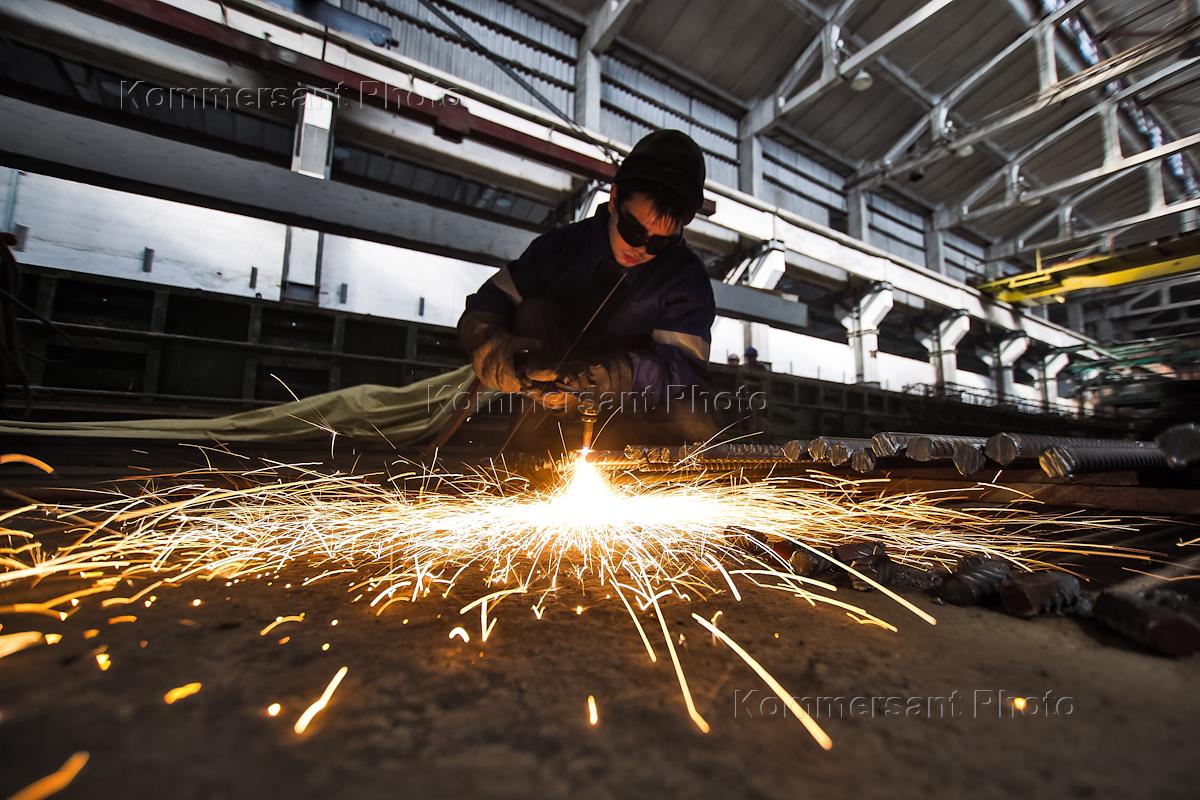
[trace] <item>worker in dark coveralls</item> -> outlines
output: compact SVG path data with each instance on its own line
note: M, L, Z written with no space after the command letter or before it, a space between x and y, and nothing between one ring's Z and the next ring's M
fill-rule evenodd
M644 136L618 168L609 201L590 218L544 234L470 296L458 325L460 341L484 388L528 396L540 406L514 439L521 449L537 449L559 443L559 423L570 420L582 397L597 401L600 424L611 421L596 446L619 448L628 443L665 444L703 440L715 433L715 426L697 398L707 367L715 305L709 277L699 257L683 242L682 231L702 206L705 165L699 145L681 131L663 130Z

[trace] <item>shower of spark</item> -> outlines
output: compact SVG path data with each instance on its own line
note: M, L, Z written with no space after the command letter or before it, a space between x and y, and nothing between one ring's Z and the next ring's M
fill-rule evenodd
M729 597L736 603L747 590L773 590L837 609L854 621L897 631L897 626L840 597L834 583L796 574L767 543L784 539L885 593L908 613L931 625L936 621L926 610L827 554L834 545L859 541L881 542L894 560L927 568L947 568L963 555L978 554L1007 559L1020 569L1048 566L1054 554L1094 554L1149 560L1136 551L1073 540L1073 535L1102 528L1129 530L1120 520L1043 512L1027 497L1003 507L971 505L975 491L884 495L879 480L849 480L822 474L749 481L734 476L681 478L651 486L611 482L583 455L567 463L560 485L544 491L497 469L455 475L417 470L399 477L321 472L309 465L272 464L242 473L201 470L146 481L135 493L117 493L89 507L45 509L69 528L70 542L54 549L44 537L0 527L10 546L0 550L0 586L68 575L86 582L83 588L41 603L23 603L23 612L59 617L62 607L99 594L103 608L154 602L154 589L192 579L221 580L229 587L250 578L277 579L285 567L303 571L306 585L335 576L349 581L351 595L380 615L397 603L413 603L435 591L447 598L469 570L482 574L489 591L464 603L449 638L485 642L494 632L497 608L528 609L540 620L548 598L570 586L599 589L625 610L651 662L665 649L689 716L702 732L710 728L694 702L682 660L666 622L662 606ZM787 704L817 743L828 750L832 740L769 673L718 624L721 610L710 619L691 615L711 645L730 648ZM298 734L325 708L346 671L344 666L294 726ZM259 632L304 620L304 614L283 613ZM9 651L38 643L40 639L3 642ZM199 689L198 683L172 690L175 700ZM589 722L597 722L595 699L589 696ZM110 659L103 653L96 660L106 670ZM0 522L33 508L0 515ZM234 488L212 488L215 479Z

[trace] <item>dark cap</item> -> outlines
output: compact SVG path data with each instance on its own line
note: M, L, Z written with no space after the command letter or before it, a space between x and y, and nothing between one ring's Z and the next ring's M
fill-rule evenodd
M704 156L699 146L686 134L678 130L659 130L646 135L635 146L619 167L615 177L615 183L619 184L626 181L642 181L657 184L667 188L682 198L694 214L700 209L703 203L703 190L706 174Z

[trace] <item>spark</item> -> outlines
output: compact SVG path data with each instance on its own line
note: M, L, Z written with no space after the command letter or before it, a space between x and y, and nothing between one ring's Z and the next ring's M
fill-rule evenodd
M1015 709L1020 712L1024 712L1027 707L1027 700L1023 697L1014 697L1012 700L1012 704Z
M593 695L589 695L587 700L589 724L592 726L597 726L599 719L597 705Z
M137 621L137 617L134 615L122 615L118 616L115 616L108 619L108 625L114 625L126 623L133 623Z
M36 645L44 641L43 633L34 631L0 635L0 659Z
M746 662L797 717L821 747L825 750L832 749L832 740L816 722L766 669L720 629L712 625L702 617L693 613L693 619L717 637Z
M269 705L266 710L266 714L270 717L274 717L278 716L282 709L281 703L275 702Z
M77 752L70 757L60 768L53 773L38 780L11 796L10 800L41 800L57 793L68 787L87 763L89 759L89 752Z
M264 636L276 627L276 626L290 622L302 622L306 614L302 613L301 614L289 616L277 616L275 620L260 630L259 635Z
M202 603L201 599L197 598L196 598L191 601L191 605L194 607L199 607Z
M494 468L454 476L417 467L401 476L322 472L311 465L270 463L259 469L235 473L237 489L213 489L202 481L231 475L212 469L191 470L172 482L143 484L135 494L114 491L110 500L90 507L61 507L52 512L88 526L83 536L56 550L30 534L15 534L40 546L0 558L0 585L62 574L93 582L87 588L39 605L42 610L128 584L135 594L101 600L101 607L138 602L154 589L194 580L219 580L232 589L253 579L278 579L283 568L304 570L299 586L350 574L348 596L364 599L379 616L398 602L415 603L434 591L446 598L468 573L483 579L488 592L462 605L461 614L479 607L481 640L487 640L504 608L527 605L542 620L550 598L571 590L621 603L651 662L657 664L656 646L665 647L688 715L702 732L710 727L695 705L679 650L686 637L669 632L663 612L726 596L737 603L750 591L779 591L800 599L806 607L828 606L856 622L896 631L897 626L839 598L834 583L798 575L773 552L770 542L787 542L883 593L901 609L929 625L937 622L929 612L828 554L835 545L866 541L882 544L894 560L912 566L943 570L965 554L1005 559L1019 570L1051 567L1055 555L1097 555L1147 561L1151 557L1139 551L1072 540L1073 533L1134 530L1120 519L1042 511L1033 498L1017 497L1012 504L968 507L983 489L887 494L879 481L845 479L813 472L800 476L749 481L727 476L671 476L664 482L630 484L609 480L593 463L576 458L562 463L562 481L544 490ZM786 702L790 695L717 626L719 610L701 625L752 667ZM329 699L344 670L297 724L298 734ZM306 618L301 614L276 617L259 635ZM466 628L454 626L447 638L471 642ZM809 731L824 748L829 740L813 722Z
M163 697L164 702L169 705L197 693L201 690L202 686L201 682L190 682L190 683L174 688L165 693Z
M99 669L102 671L107 671L111 665L111 657L106 653L103 652L95 654L95 660Z
M325 708L348 671L348 666L342 666L335 674L320 697L308 707L294 725L294 730L297 735L304 733L313 718Z
M55 470L44 461L27 455L19 454L0 454L0 465L11 463L24 463L32 466L48 474L52 474Z

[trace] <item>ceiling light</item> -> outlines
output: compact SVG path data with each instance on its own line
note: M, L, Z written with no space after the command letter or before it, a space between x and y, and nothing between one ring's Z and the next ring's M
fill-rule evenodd
M850 82L850 87L853 91L860 92L867 90L873 85L873 78L869 72L865 69L859 69L852 78Z

